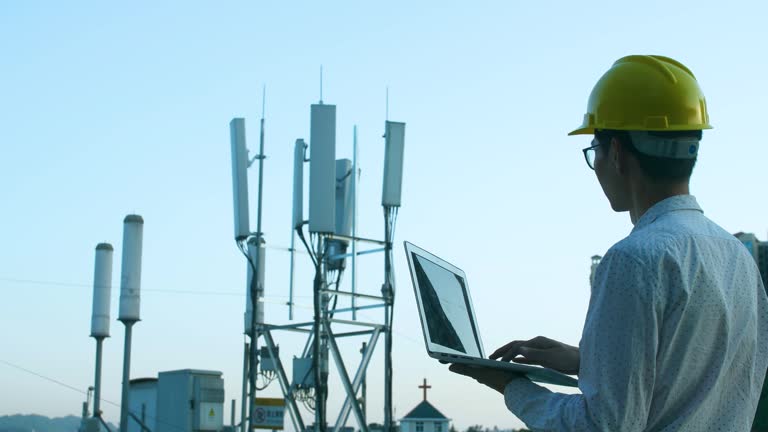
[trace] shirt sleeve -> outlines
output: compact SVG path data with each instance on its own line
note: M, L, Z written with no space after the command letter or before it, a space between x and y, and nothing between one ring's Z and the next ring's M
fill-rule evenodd
M658 328L654 291L659 279L634 257L620 251L610 250L597 268L580 347L579 394L565 394L553 392L526 379L515 379L506 386L504 394L507 407L530 428L537 431L644 431L650 408L655 375L655 363L658 341Z

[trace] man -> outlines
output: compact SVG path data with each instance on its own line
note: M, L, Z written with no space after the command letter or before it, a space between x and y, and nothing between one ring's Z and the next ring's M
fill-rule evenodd
M450 370L471 377L503 394L508 408L535 431L750 431L768 362L768 301L755 263L742 243L705 217L695 198L689 194L689 180L696 158L703 129L710 128L704 97L691 71L677 61L661 56L628 56L617 61L597 83L590 96L583 125L570 134L594 134L592 145L583 151L614 211L628 212L634 227L630 235L613 246L598 265L579 348L542 337L509 343L492 354L490 358L549 367L570 374L578 374L580 394L557 394L518 375L452 364Z

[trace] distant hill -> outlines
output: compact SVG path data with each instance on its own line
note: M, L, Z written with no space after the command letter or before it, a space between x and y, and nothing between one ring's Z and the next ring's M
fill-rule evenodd
M77 432L81 423L81 418L76 416L72 416L53 418L32 414L34 415L22 415L0 416L0 432ZM117 427L109 423L110 430L117 431Z

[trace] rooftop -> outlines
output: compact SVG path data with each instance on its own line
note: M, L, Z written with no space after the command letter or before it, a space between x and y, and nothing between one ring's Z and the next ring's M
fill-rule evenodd
M427 401L423 401L412 410L404 417L400 420L419 419L437 419L450 420L446 417Z

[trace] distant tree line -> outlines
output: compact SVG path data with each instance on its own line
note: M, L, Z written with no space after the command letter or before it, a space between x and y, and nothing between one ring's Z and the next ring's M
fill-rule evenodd
M469 427L463 432L532 432L528 429L523 428L521 429L517 429L501 430L495 426L492 428L487 428L481 425L473 425ZM458 432L453 425L452 427L451 425L450 432Z

